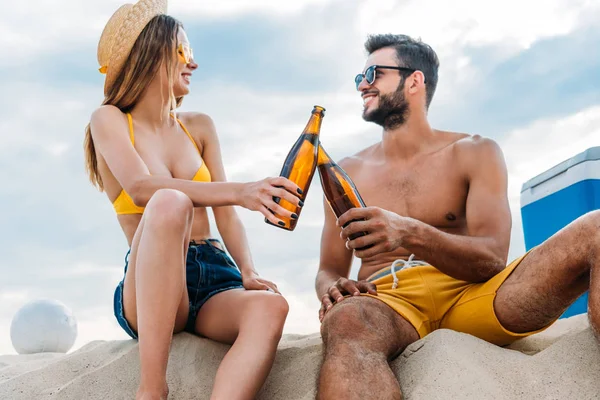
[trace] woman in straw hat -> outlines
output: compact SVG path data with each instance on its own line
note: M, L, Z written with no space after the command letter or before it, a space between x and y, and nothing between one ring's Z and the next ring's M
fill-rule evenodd
M187 331L232 345L217 371L212 394L214 399L253 399L270 371L288 310L288 305L273 283L260 277L254 268L243 226L232 205L238 205L261 213L273 223L282 221L276 216L296 217L274 202L274 196L302 206L298 196L300 189L289 180L278 177L250 183L226 183L217 136L211 118L199 113L173 113L189 90L190 78L197 67L186 35L180 23L166 14L167 0L141 0L134 5L127 4L118 9L108 22L101 36L98 49L100 71L106 74L103 105L92 114L85 138L86 164L92 183L107 194L114 207L130 248L125 260L125 274L115 291L114 304L116 318L125 331L139 342L141 376L137 395L138 399L165 398L168 393L166 374L169 349L173 333ZM217 239L213 240L206 209L209 205L213 210L218 229L234 262Z

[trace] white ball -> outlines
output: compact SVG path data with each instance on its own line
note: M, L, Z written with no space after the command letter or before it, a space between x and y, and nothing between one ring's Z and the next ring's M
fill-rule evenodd
M77 336L77 323L70 309L59 301L48 299L39 299L28 303L21 307L14 316L11 325L11 339L14 349L20 354L28 354L48 352L66 353L73 345Z

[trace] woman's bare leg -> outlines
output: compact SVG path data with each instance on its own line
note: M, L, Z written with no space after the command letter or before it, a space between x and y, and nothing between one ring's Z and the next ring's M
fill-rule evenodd
M123 297L125 317L132 328L138 333L139 341L141 379L137 395L137 399L159 399L167 397L166 371L170 346L173 333L184 329L189 311L189 302L186 287L185 262L193 218L193 205L190 199L181 192L164 189L156 192L148 203L132 243L128 268L124 282Z
M282 334L284 324L288 311L288 305L283 296L265 291L230 290L215 295L201 308L196 321L196 329L198 333L211 339L225 343L233 344L221 363L216 376L211 399L216 400L231 400L254 399L267 378L273 363L277 347ZM234 378L235 384L231 383Z

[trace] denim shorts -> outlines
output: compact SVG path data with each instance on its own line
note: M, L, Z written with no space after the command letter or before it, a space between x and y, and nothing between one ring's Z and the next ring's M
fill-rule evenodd
M189 299L189 312L185 330L191 333L195 333L195 325L197 314L204 303L217 293L233 289L243 288L241 273L233 261L224 250L217 239L207 239L197 243L193 241L189 244L186 260L186 282ZM119 324L131 338L137 339L138 335L130 326L124 316L123 299L123 293L124 277L116 289L114 295L114 313ZM125 273L127 272L128 260L130 252L128 250L125 260Z

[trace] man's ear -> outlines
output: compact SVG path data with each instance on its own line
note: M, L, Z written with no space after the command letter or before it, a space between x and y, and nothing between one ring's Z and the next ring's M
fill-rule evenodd
M417 70L407 78L409 84L408 87L410 93L414 93L421 87L425 85L425 77L424 75L421 71Z

